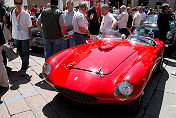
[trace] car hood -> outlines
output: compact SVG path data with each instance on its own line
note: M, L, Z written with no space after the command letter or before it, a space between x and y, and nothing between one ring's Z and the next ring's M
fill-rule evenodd
M73 50L72 53L63 60L59 66L63 66L67 69L76 69L84 71L94 72L98 74L101 72L102 73L106 75L110 74L111 73L121 64L129 57L135 53L139 48L132 46L130 42L126 40L122 41L120 41L115 43L111 43L104 45L103 40L101 44L100 42L102 41L98 41L94 43L89 43L81 46L77 46L80 48L74 48L74 52Z

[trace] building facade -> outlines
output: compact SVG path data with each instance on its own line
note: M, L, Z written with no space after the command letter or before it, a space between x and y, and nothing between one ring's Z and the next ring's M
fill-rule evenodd
M168 3L173 10L176 10L176 5L175 7L176 0L136 0L136 5L139 6L145 6L149 8L152 8L157 9L161 8L162 4L164 3Z
M152 8L157 9L162 7L160 6L164 3L166 3L170 4L171 8L174 10L176 10L176 0L100 0L104 3L106 3L111 2L112 6L118 8L122 5L125 5L130 7L143 6L147 7L148 8ZM37 4L38 6L39 7L40 7L47 4L47 3L51 1L49 0L23 0L23 5L28 5L32 6L33 4ZM74 0L74 7L78 6L79 4L79 2L84 1L88 3L88 7L90 8L93 4L93 0ZM62 9L63 9L64 6L66 6L66 0L59 0L59 8ZM12 5L14 4L14 0L6 0L6 5Z

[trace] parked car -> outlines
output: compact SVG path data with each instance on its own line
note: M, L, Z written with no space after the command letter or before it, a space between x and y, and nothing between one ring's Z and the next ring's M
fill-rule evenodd
M32 37L33 43L33 47L43 47L43 33L38 29L40 28L37 28L36 24L36 20L37 20L36 16L33 16L32 14L31 18L33 26L31 30L32 30Z
M141 97L145 87L148 81L155 70L160 71L162 68L163 60L164 44L162 41L153 39L147 37L139 36L129 36L128 39L124 39L119 32L111 32L111 34L105 34L99 37L99 40L94 42L89 39L89 43L84 44L73 47L62 51L56 54L47 60L43 66L43 76L49 84L53 87L59 92L65 96L73 100L84 103L93 104L129 104L128 110L133 113L137 112L140 106Z
M139 32L136 34L143 36L151 37L155 39L159 39L159 29L157 24L158 16L159 15L155 14L153 15L149 15L142 24L140 28L133 32ZM176 34L175 21L173 21L172 23L171 21L171 26L172 26L170 31L168 33L166 37L166 39L164 43L165 45L165 47L170 47L174 45L175 43L176 38Z
M34 26L33 28L32 26L32 35L33 47L43 47L43 40L44 36L43 38L43 33L40 31L38 27Z

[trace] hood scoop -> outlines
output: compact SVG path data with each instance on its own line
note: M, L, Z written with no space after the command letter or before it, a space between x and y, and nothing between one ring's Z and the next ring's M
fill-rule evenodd
M103 45L99 47L99 50L103 51L107 51L111 50L117 46L118 45L109 44L107 45Z

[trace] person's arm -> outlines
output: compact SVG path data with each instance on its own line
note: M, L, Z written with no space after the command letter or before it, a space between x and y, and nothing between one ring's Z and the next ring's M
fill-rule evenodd
M65 26L62 26L61 29L62 36L64 37L65 31Z
M7 20L6 16L3 16L3 22L6 26L7 24Z
M89 31L85 28L83 27L79 27L79 30L84 33L87 34L87 37L91 36L90 35Z
M41 14L40 14L36 22L36 26L40 29L41 32L43 32L43 29L41 25Z
M28 27L29 39L29 46L32 46L32 34L31 27Z
M118 24L117 20L115 19L113 15L112 15L109 17L112 22L112 25L110 30L113 30ZM122 14L120 19L124 16Z
M87 20L84 16L80 16L78 20L79 25L78 23L79 26L79 30L84 33L87 34L87 37L91 36L90 35L89 31L88 30L87 28L86 30L86 26Z
M30 17L29 12L26 16L26 22L28 30L29 38L29 46L32 46L32 30L31 32L32 25L32 21Z
M115 18L112 23L111 30L115 28L118 24L117 20Z
M73 25L69 25L71 26L65 27L66 31L73 30Z
M59 24L61 28L61 31L63 37L65 33L65 21L62 13L59 18Z

